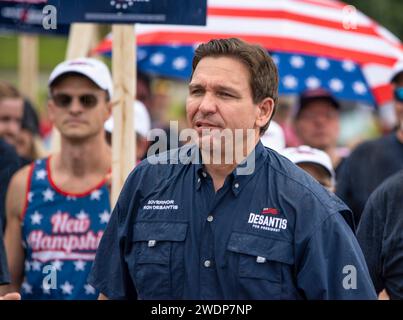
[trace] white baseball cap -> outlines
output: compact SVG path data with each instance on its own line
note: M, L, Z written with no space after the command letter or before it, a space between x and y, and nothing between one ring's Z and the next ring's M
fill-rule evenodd
M134 117L135 131L139 134L145 138L147 138L148 134L151 129L151 119L149 113L147 109L143 103L137 100L133 103L134 113L133 112ZM104 129L108 132L112 133L114 125L113 118L112 116L105 122L104 127Z
M398 61L394 64L390 78L390 82L392 83L396 80L397 76L401 73L403 73L403 60L399 60L401 61Z
M107 91L110 99L112 99L113 93L113 84L111 75L109 70L107 66L102 62L96 59L92 58L81 57L77 59L67 60L57 65L51 74L49 78L48 84L49 88L53 82L59 77L64 74L71 72L81 74L93 81L96 85L102 89Z
M263 145L272 149L276 151L280 151L285 148L286 143L285 142L285 138L283 130L279 124L274 121L271 121L269 126L265 133L260 137L260 139Z
M284 149L281 153L295 164L304 163L311 163L319 165L325 169L329 174L333 181L335 178L335 174L333 166L330 158L328 154L321 150L305 145L302 145L298 147L292 147Z

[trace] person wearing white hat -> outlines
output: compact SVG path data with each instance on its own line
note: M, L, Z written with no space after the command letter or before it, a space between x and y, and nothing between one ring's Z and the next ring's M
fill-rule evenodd
M321 150L304 145L297 147L292 147L284 149L281 152L282 154L309 174L319 182L319 183L330 191L335 192L335 174L333 166L330 158L328 154Z
M336 194L351 208L355 216L357 224L365 205L370 195L384 180L403 168L403 64L403 60L396 62L390 76L390 81L393 89L394 105L397 121L396 130L386 136L377 139L372 141L365 142L358 146L350 155L343 164L341 169L337 177L337 183Z
M268 128L264 134L262 135L260 139L263 145L272 149L279 152L283 149L284 149L286 145L285 136L283 130L279 124L273 120L272 120Z
M151 129L151 119L148 111L146 107L143 103L137 100L133 104L134 111L133 115L134 117L134 125L136 136L136 157L137 161L141 161L146 154L150 143L147 138L149 133ZM106 133L106 138L109 144L111 144L111 137L113 130L114 126L113 117L111 117L105 122L104 126Z
M108 177L111 169L111 150L105 139L104 124L111 114L113 87L110 73L106 65L97 60L89 58L80 58L59 63L49 77L49 91L48 110L50 118L61 134L61 147L59 152L23 168L14 175L7 193L6 209L8 221L5 234L5 243L11 277L11 286L0 290L0 296L8 292L19 291L23 299L94 299L98 296L96 290L87 284L87 279L99 242L110 216L109 183ZM57 274L57 284L45 281L46 265L52 266Z

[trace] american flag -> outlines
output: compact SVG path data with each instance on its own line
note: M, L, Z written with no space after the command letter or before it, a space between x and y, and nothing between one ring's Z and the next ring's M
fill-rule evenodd
M377 23L354 8L340 1L329 0L208 0L207 26L185 26L140 24L136 25L136 31L138 48L137 57L139 69L145 71L162 75L180 78L188 78L191 70L191 61L195 47L200 43L215 38L239 37L249 42L261 44L271 53L279 69L280 77L279 93L298 93L307 88L323 87L329 89L340 99L359 101L373 105L381 105L391 100L389 78L392 66L398 60L403 59L403 46L399 39ZM99 53L110 54L112 40L110 34L95 50Z

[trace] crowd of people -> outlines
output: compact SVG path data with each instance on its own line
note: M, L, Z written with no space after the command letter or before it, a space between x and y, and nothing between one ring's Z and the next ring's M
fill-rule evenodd
M376 299L379 295L392 299L403 299L403 244L402 240L403 156L403 62L397 62L390 77L393 89L397 123L394 131L376 140L363 142L347 155L339 147L341 102L323 88L311 89L300 93L291 123L277 123L272 119L278 108L278 73L274 62L263 48L235 39L221 39L202 44L196 49L186 105L187 121L198 137L165 154L165 163L155 163L156 154L149 156L151 128L162 128L170 137L169 124L162 122L161 110L153 103L151 79L140 73L137 83L137 99L133 99L137 165L126 181L115 208L111 208L110 191L113 82L107 65L93 58L82 58L65 61L56 66L49 78L47 108L50 120L61 134L60 152L53 153L45 148L40 133L40 121L32 104L9 82L0 81L0 296L12 299L217 299ZM214 131L243 131L242 137L231 142L234 155L231 162L207 162L216 151L225 159L228 151ZM241 170L251 159L254 168L246 174ZM351 266L356 276L345 281Z

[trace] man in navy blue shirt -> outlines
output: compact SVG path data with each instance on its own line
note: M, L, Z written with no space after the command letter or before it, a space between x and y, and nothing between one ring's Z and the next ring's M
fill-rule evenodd
M394 67L392 72L390 81L392 85L394 94L394 105L397 121L397 125L396 130L387 135L371 141L364 142L357 147L344 162L337 176L337 182L336 193L349 207L353 212L356 225L358 225L362 212L369 197L374 190L386 179L403 168L403 67L403 60L397 62Z
M370 196L364 209L357 233L357 237L364 253L375 288L378 293L385 289L388 296L392 299L403 299L403 239L402 235L403 225L403 170L400 170L382 183Z
M278 75L274 62L261 47L247 44L238 39L221 39L200 45L196 51L186 107L188 120L196 133L195 144L188 144L178 150L150 157L137 166L126 181L100 245L89 282L101 292L100 299L357 299L372 299L376 296L363 255L351 230L340 213L350 211L342 202L288 160L262 145L259 138L266 130L274 112L278 96ZM222 144L222 137L229 133L233 136Z

